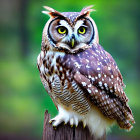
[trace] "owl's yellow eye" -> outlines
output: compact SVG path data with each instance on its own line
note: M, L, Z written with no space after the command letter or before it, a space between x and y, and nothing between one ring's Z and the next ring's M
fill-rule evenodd
M57 30L59 34L65 34L67 30L65 27L59 27Z
M85 34L86 32L86 28L82 26L78 29L78 33L81 34Z

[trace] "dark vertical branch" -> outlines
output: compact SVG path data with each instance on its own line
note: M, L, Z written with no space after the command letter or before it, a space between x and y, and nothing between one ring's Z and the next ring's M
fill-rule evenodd
M79 124L77 128L73 127L72 127L69 125L63 125L63 124L59 126L55 131L50 123L49 125L50 114L49 116L48 111L46 111L45 114L44 126L43 133L43 140L97 140L94 136L91 135L88 128L83 128L82 124ZM105 140L106 138L105 133L104 136L102 138L98 139L99 140Z
M140 23L140 11L139 6L137 7L135 7L135 9L133 13L131 14L134 15L132 19L134 23L134 27L136 35L136 42L135 43L136 47L135 45L136 50L136 54L133 53L135 52L130 52L133 54L134 54L135 59L134 60L134 65L132 66L135 66L135 69L137 73L136 74L137 78L136 76L137 79L135 79L139 81L140 77L140 38L139 40L140 36L140 25L139 27ZM140 1L139 2L140 4Z
M19 9L20 12L19 17L19 23L20 21L19 26L20 39L21 41L20 40L21 44L20 44L21 46L21 53L24 57L25 56L28 54L29 50L29 40L28 36L27 23L26 25L27 19L27 12L28 0L20 0L20 4Z

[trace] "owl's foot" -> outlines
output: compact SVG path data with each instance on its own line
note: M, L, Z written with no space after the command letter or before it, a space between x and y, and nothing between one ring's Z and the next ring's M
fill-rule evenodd
M64 118L60 113L58 115L50 120L49 123L52 123L53 127L56 127L63 122L66 123L68 122L68 118Z
M78 123L79 121L77 116L69 112L68 112L62 108L60 106L59 108L59 114L55 117L50 120L49 123L53 123L52 124L55 129L59 124L61 124L63 121L65 125L66 124L69 122L72 128L75 124L76 128L78 125Z
M70 121L69 119L71 127L73 127L74 124L77 128L78 124L78 118L73 116L73 118L70 118Z
M62 114L58 114L58 115L50 120L49 123L53 123L52 124L54 128L61 124L63 121L65 125L66 124L69 122L72 128L75 124L76 128L78 125L78 118L76 117L65 116L67 115L63 116L60 115Z

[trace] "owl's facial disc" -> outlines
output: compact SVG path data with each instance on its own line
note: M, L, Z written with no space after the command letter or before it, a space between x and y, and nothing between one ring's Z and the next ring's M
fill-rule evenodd
M76 23L70 24L69 23L67 20L63 19L60 19L59 18L52 20L52 21L49 26L48 30L48 34L55 48L59 49L60 50L66 50L72 53L79 49L83 49L87 47L92 41L94 37L94 29L92 23L88 18L84 18L77 21Z

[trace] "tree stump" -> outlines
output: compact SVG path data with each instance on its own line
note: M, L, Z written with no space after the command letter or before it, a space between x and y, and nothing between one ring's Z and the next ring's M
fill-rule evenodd
M78 124L78 127L71 127L69 124L65 125L64 126L64 122L55 129L53 128L52 124L49 123L50 118L50 114L49 116L48 111L46 111L45 114L44 124L43 135L43 140L97 140L94 136L95 135L91 135L88 128L83 128L83 124L82 123ZM98 139L99 140L105 140L106 138L106 134L104 134L104 136L102 138Z

